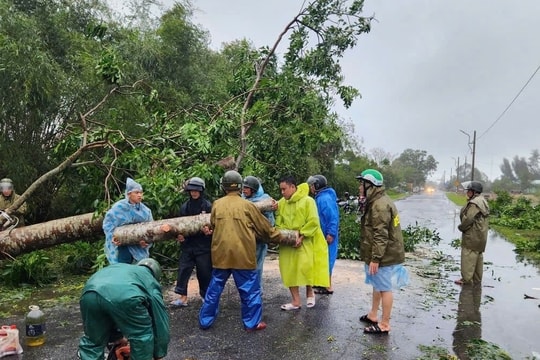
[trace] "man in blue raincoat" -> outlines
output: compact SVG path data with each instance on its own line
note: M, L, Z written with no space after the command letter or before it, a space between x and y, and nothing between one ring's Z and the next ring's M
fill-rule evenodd
M337 196L335 190L328 186L327 179L322 175L313 175L308 178L307 183L310 188L310 193L314 195L317 207L321 228L328 246L329 264L329 287L319 287L315 289L315 294L324 294L328 295L333 294L332 281L331 281L333 269L338 255L339 233L339 222L340 224L339 209L337 203Z
M251 176L246 176L243 181L242 197L253 203L272 198L264 191L264 190L258 178ZM261 290L262 293L263 287L262 276L264 263L268 248L268 244L261 239L257 239L256 249L257 269ZM266 211L262 214L269 220L271 227L275 226L275 219L273 211Z
M137 223L153 221L152 211L146 205L142 203L143 197L143 190L141 185L130 178L127 178L126 185L126 198L115 203L106 213L102 226L106 237L105 242L105 253L110 264L123 263L133 263L149 257L149 249L151 245L147 244L144 240L140 241L139 245L132 245L118 246L113 239L114 230L119 226Z

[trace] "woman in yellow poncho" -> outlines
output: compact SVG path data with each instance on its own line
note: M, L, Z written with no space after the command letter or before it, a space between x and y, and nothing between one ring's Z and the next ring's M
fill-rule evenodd
M312 286L329 287L329 278L328 247L321 229L316 204L313 198L309 197L309 187L307 183L303 183L297 186L294 177L288 176L281 179L279 183L281 193L283 197L278 202L276 214L276 227L284 229L297 230L302 238L302 243L297 247L279 245L279 266L283 284L290 289L292 299L290 303L282 305L281 309L287 311L301 309L301 302L299 291L299 286L306 286L306 305L309 309L315 305L315 298Z

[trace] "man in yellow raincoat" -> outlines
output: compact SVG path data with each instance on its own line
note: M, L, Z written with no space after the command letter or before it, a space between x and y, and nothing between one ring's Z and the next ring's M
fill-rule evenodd
M281 309L287 311L301 309L301 302L299 290L299 286L306 286L306 305L309 309L315 306L315 297L312 286L329 287L329 270L328 247L321 228L316 204L314 199L309 196L309 187L307 183L303 183L297 186L295 178L291 176L286 176L279 180L280 191L283 197L277 202L276 219L276 227L283 229L298 230L303 241L299 247L280 245L279 250L279 266L283 284L290 289L292 298L291 302L281 306Z

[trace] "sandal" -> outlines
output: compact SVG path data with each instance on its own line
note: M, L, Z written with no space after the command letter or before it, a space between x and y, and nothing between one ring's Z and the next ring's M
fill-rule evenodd
M307 309L308 308L313 308L315 306L316 302L314 295L313 297L307 297L306 302Z
M383 330L377 325L379 324L373 324L365 328L364 329L364 333L371 334L387 334L390 332L387 330Z
M289 303L281 305L281 310L287 311L296 310L300 309L301 307L302 306L298 306L291 304L293 303Z
M254 328L246 328L246 332L253 332L266 329L267 325L265 322L261 322Z
M367 314L360 317L360 321L366 323L370 325L374 325L379 323L376 321L374 321L368 318L368 314Z
M177 299L171 302L172 307L173 306L178 307L187 307L188 305L188 303L187 302L183 302L181 299Z

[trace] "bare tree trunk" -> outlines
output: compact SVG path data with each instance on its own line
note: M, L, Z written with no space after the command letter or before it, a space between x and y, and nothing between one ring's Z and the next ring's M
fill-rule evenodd
M97 240L102 233L102 218L95 218L93 213L80 215L51 221L0 232L0 254L9 257L14 257L21 254L58 245L64 243L70 243L81 239L88 240Z

